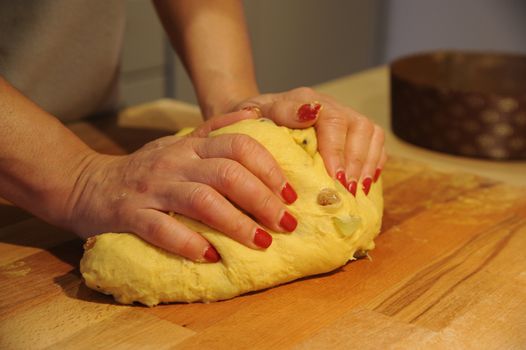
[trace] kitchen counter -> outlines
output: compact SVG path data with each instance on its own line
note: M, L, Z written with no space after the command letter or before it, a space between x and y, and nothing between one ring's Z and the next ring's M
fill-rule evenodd
M86 288L79 274L78 265L82 252L82 242L71 233L52 226L6 203L0 203L0 348L12 349L63 348L180 348L259 349L292 348L296 349L347 348L526 348L526 192L525 185L526 162L491 162L444 155L414 147L399 140L387 131L387 143L390 159L384 172L385 210L382 231L369 258L352 262L334 272L297 281L223 302L162 305L152 308L118 305L109 297ZM199 123L197 108L173 101L159 101L149 105L131 108L117 117L73 124L69 127L95 149L114 154L132 151L146 142L188 125ZM378 68L336 80L315 87L372 118L389 131L387 68Z

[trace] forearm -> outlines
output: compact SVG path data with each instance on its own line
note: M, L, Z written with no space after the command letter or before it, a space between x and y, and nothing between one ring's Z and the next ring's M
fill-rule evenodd
M24 96L1 77L0 79L0 196L44 219L55 224L61 225L67 214L71 191L83 165L94 152L56 119L44 111Z
M256 82L250 45L241 2L237 0L208 1L204 0L154 0L155 6L173 45L176 49L192 79L203 114L207 118L229 110L243 100L259 94Z

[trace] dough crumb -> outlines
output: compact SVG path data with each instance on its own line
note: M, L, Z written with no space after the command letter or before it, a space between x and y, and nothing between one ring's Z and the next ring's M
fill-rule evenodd
M83 249L86 251L91 249L95 245L97 237L95 236L91 237L89 237L86 241L83 246Z
M317 203L322 206L323 206L333 205L338 203L341 201L340 197L336 191L336 190L329 188L323 188L319 193L317 199Z

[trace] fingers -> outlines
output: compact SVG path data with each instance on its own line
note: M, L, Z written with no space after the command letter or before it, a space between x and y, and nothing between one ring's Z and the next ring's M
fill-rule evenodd
M287 93L275 95L272 99L267 95L265 99L260 100L258 105L263 116L273 120L279 125L283 125L292 128L302 128L314 125L317 129L318 141L318 149L323 159L329 174L336 179L355 196L359 182L367 195L372 184L378 179L386 159L384 147L384 134L382 129L363 116L351 109L340 106L329 97L318 94L309 89L301 88ZM322 102L304 102L309 100L313 101L318 97Z
M360 180L362 172L367 162L372 138L374 131L374 125L366 118L359 115L354 115L350 124L350 126L347 132L346 155L345 154L346 170L349 182L350 181Z
M318 149L324 161L328 172L331 177L336 178L346 187L345 164L345 154L346 148L347 130L349 126L349 120L339 110L329 107L323 109L320 114L319 121L316 126L318 141Z
M384 149L384 131L367 118L348 108L341 108L328 104L327 108L322 110L316 125L318 137L319 151L323 158L327 169L330 175L335 178L355 196L360 183L364 192L368 195L370 188L378 179L387 158Z
M235 161L222 159L206 159L201 162L204 171L194 175L194 181L208 185L229 199L238 207L249 214L265 226L275 231L282 232L292 231L296 226L291 227L287 225L287 221L283 221L288 214L286 208L281 200L253 174L244 167Z
M225 158L233 160L245 167L248 172L254 175L262 181L274 194L278 196L287 204L291 204L297 199L297 195L294 189L288 182L279 165L270 153L260 144L249 136L243 135L220 135L201 141L194 146L197 155L202 158Z
M162 211L173 211L202 222L222 232L233 239L253 249L266 249L272 242L272 237L257 222L277 232L293 232L297 225L297 221L287 210L284 204L296 201L297 195L288 183L279 166L269 152L253 139L245 135L221 135L210 138L197 138L190 141L197 157L188 159L181 178L185 181L174 181L169 188L163 188L152 208ZM183 249L186 253L190 248L182 248L175 246L177 254ZM196 248L192 254L185 253L194 257L200 250ZM168 245L163 240L160 244ZM201 241L200 248L204 247ZM251 217L244 213L249 213Z
M323 107L321 103L317 101L313 101L307 102L299 100L282 100L261 105L260 108L263 116L272 120L277 124L280 125L295 129L309 127L315 124L320 113Z
M377 166L373 180L374 184L375 183L377 182L386 163L388 158L387 155L385 148L385 146L383 146L382 149L380 159Z
M380 161L384 150L384 133L382 129L377 125L373 124L373 132L371 137L369 141L368 151L366 159L361 171L360 177L361 179L370 178L374 178L377 169L381 169L380 165Z
M381 157L384 151L384 131L377 125L373 124L373 131L370 140L363 140L363 142L369 141L367 156L361 170L360 178L362 183L362 189L367 196L371 187L378 179L382 168L379 166ZM358 146L365 148L365 145ZM367 127L368 131L371 127Z
M309 88L302 87L278 94L269 94L257 96L242 103L239 107L254 106L260 108L264 117L271 119L277 124L293 128L302 128L314 125L317 131L318 141L318 149L325 163L328 173L342 183L354 195L359 182L367 193L372 183L376 182L387 159L384 148L384 135L381 129L365 117L351 109L341 106L332 97L317 92Z
M165 213L152 209L140 209L133 221L132 231L139 235L145 240L154 245L173 253L198 262L215 262L219 261L220 257L214 247L205 239L201 236Z
M165 202L160 204L164 207L168 206L176 212L202 222L225 234L233 239L246 246L255 249L264 249L270 246L272 242L272 237L258 224L238 209L213 188L204 184L197 183L191 183L177 184L169 191L165 195Z
M272 236L262 227L267 227L278 232L293 232L298 222L287 210L285 203L293 203L297 197L272 155L258 142L246 135L220 135L209 138L185 138L175 137L162 139L138 150L131 161L123 160L126 167L132 166L137 171L131 171L126 183L133 188L126 204L120 208L119 212L135 207L134 215L126 215L124 230L130 230L155 245L192 260L213 262L220 259L216 250L200 235L165 213L172 211L205 223L244 245L254 249L265 249L272 244ZM150 165L137 167L142 161ZM149 181L145 186L145 176Z

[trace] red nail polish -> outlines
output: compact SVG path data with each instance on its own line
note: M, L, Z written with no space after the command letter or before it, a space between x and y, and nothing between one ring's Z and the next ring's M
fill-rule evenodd
M262 248L267 248L271 245L272 241L272 236L261 228L257 228L255 232L255 233L253 241L256 245Z
M365 194L368 195L369 192L371 187L372 182L372 178L370 177L368 177L364 179L362 183L362 187Z
M356 197L357 185L357 181L356 181L352 180L354 181L349 182L347 189L354 197Z
M281 192L281 194L283 198L287 204L291 204L295 202L297 198L297 194L294 190L290 185L289 183L286 183Z
M285 231L289 232L293 232L297 226L297 221L290 213L286 212L285 212L281 220L280 221L280 225Z
M377 182L381 174L382 170L383 169L377 168L374 175L374 180L373 180L375 184Z
M220 256L217 251L213 246L209 246L204 255L205 260L209 262L214 263L220 260Z
M346 177L345 172L341 170L342 171L338 171L336 175L336 179L345 187L347 187L346 184Z
M301 121L310 121L316 119L320 110L321 110L321 104L315 102L313 103L305 104L299 107L299 108L297 112L298 119Z

